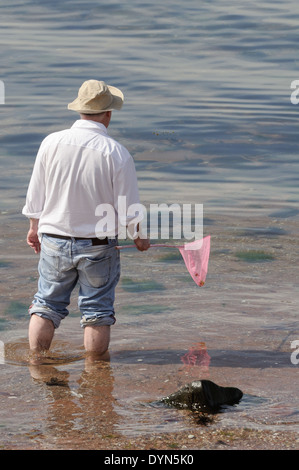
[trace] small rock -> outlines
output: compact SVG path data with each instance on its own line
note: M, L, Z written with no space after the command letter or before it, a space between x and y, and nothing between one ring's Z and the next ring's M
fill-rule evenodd
M197 380L199 381L194 381L184 386L184 387L168 396L161 399L160 401L174 407L194 410L217 411L224 405L233 405L239 402L243 395L242 391L237 388L229 387L222 387L208 380Z

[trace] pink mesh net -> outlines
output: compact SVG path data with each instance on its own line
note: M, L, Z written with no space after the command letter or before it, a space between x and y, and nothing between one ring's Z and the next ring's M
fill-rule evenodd
M180 252L184 260L186 266L189 272L195 283L199 286L203 286L205 282L208 270L208 266L210 250L210 235L202 239L192 242L179 247Z
M154 244L149 246L152 248L166 247L169 248L178 248L184 260L186 266L191 276L196 284L200 287L204 285L206 278L208 270L208 266L210 251L210 234L202 239L191 242L181 246L162 244ZM117 247L119 249L132 248L136 248L135 245L126 245Z

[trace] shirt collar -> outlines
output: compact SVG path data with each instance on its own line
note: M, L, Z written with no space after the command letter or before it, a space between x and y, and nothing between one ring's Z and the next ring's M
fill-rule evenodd
M101 123L95 121L79 119L80 120L75 121L75 122L72 126L72 128L91 129L100 131L106 134L108 133L107 130L106 126Z

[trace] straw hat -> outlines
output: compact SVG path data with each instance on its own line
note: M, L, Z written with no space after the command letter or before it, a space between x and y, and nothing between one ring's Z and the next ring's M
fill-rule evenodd
M83 83L79 89L77 98L73 102L68 104L68 109L85 114L95 114L115 109L120 110L123 104L124 96L120 90L112 86L108 86L104 81L88 80Z

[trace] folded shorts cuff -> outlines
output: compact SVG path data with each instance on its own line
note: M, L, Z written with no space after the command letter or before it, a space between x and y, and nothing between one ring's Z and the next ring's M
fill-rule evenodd
M92 315L82 315L80 322L81 327L84 328L87 326L109 326L113 325L116 321L114 314L105 315L101 314L96 314Z
M34 305L29 308L28 312L30 315L34 314L42 318L52 321L53 324L55 329L56 329L60 326L61 320L65 317L47 307L37 306Z

